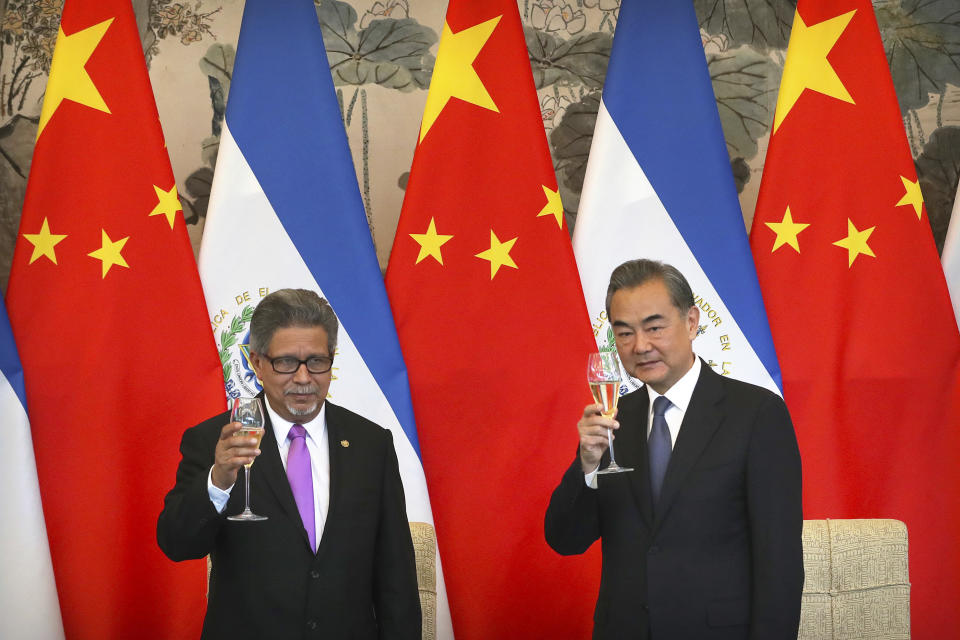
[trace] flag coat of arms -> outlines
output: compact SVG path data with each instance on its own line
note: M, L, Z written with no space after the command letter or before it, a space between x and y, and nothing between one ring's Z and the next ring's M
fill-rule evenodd
M228 396L254 395L261 389L247 359L250 318L260 298L279 288L309 288L327 299L341 322L329 399L392 431L411 522L433 523L404 364L363 206L314 4L309 0L290 0L279 4L268 0L246 1L199 261L199 267ZM436 571L438 637L449 637L449 616L439 556Z
M954 612L943 603L960 601L960 549L956 543L960 527L960 468L955 461L960 457L960 341L872 6L868 0L800 0L796 9L751 236L751 242L784 381L784 395L795 424L803 463L805 518L894 518L906 522L909 538L911 620L891 620L892 630L922 638L938 637L956 626Z
M549 496L576 453L576 423L590 399L586 378L586 356L594 347L537 100L517 5L510 0L452 0L448 7L408 185L385 280L407 365L427 476L445 565L454 629L459 640L504 637L586 637L589 633L593 600L599 580L598 555L561 560L544 541L543 519Z
M224 408L218 362L206 319L201 287L163 137L131 4L123 0L66 0L52 62L14 255L7 298L10 320L24 369L27 405L54 572L66 638L163 638L199 635L203 615L205 568L202 562L175 565L165 558L156 544L156 519L179 462L178 445L183 430Z
M583 287L597 343L604 349L615 346L604 306L610 272L624 261L640 258L660 260L678 268L691 284L701 319L694 350L715 371L779 392L779 371L741 213L696 18L692 3L634 0L621 8L587 167L573 241ZM622 392L634 391L642 383L625 375Z

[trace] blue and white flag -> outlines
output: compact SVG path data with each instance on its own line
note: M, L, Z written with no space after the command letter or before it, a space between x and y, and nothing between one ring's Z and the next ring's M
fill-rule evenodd
M24 377L5 308L0 301L0 557L0 638L35 639L40 640L64 638L64 634L43 514L30 427L26 411Z
M589 158L573 239L582 285L599 347L614 344L603 306L611 270L626 260L641 258L660 260L677 267L688 279L701 312L699 333L693 348L715 371L780 392L780 375L740 208L692 1L633 0L622 4ZM625 391L639 387L638 381L629 379Z
M960 328L960 187L955 198L941 256L941 261L957 323Z
M405 367L363 205L314 5L311 0L246 0L235 63L199 259L199 270L230 396L251 395L260 390L246 357L250 317L259 300L271 290L290 287L315 290L329 301L341 323L330 394L332 401L392 430L411 522L434 523L424 476ZM439 557L437 565L437 637L453 637Z

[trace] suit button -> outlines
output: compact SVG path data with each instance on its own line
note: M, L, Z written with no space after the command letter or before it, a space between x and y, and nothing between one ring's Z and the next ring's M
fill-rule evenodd
M312 619L307 622L307 627L311 630L315 630L317 629L319 625L317 620L313 619Z
M648 555L653 555L658 553L660 549L659 550L659 546L655 545L652 545L648 550Z
M320 575L320 571L313 569L315 570L311 570L309 576L313 579L319 579Z

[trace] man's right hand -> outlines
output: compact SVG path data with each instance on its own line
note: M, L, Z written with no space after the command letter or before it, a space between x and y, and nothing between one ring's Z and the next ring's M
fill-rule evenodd
M577 425L580 438L580 457L582 468L585 474L596 470L604 452L608 447L608 430L615 430L619 428L619 424L615 419L616 413L613 418L604 417L602 413L602 404L596 404L586 405L582 417Z
M239 468L245 464L252 463L256 456L260 455L260 450L256 447L257 441L254 437L242 437L235 435L241 428L241 424L237 422L230 422L223 427L215 451L215 462L212 470L211 479L214 485L220 489L226 491L236 483Z

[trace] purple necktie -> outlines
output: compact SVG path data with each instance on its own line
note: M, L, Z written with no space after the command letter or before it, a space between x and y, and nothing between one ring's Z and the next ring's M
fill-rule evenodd
M311 462L310 455L306 445L306 430L301 424L294 424L287 437L291 441L288 453L286 472L298 509L302 521L308 537L312 551L316 552L315 516Z

